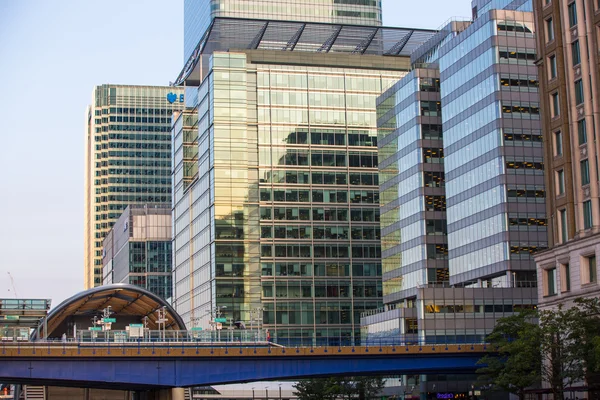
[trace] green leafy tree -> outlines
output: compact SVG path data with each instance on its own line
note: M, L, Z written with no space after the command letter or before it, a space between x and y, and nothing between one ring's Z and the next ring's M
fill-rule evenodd
M584 329L581 325L580 313L577 307L565 308L560 304L556 309L539 312L539 317L542 361L541 372L542 379L549 384L555 400L563 400L565 388L571 386L575 383L583 380L585 376L584 363L579 349Z
M363 400L375 398L376 395L381 392L384 386L384 380L379 377L355 377L354 380L356 387L357 395L359 400Z
M353 399L365 400L374 398L384 387L384 380L379 377L334 377L332 378L319 378L305 379L298 382L294 387L296 390L295 395L301 400L332 400L338 398L350 400Z
M298 397L299 400L332 400L338 398L338 390L336 378L312 378L310 379L305 379L301 380L294 385L295 390L294 394Z
M494 330L488 339L492 345L491 352L479 361L486 366L479 369L481 383L492 383L497 387L516 394L522 399L526 388L541 380L547 383L552 391L554 400L563 400L565 390L575 384L586 381L591 390L600 389L600 302L599 298L575 300L572 307L566 308L561 304L557 308L536 312L530 312L499 319ZM539 324L534 323L537 317Z
M596 390L600 389L600 308L600 299L596 297L592 298L579 298L574 301L575 305L572 311L573 324L576 331L575 333L578 337L578 346L575 347L575 351L579 353L577 355L583 362L584 374L588 387L592 390Z
M535 320L537 314L533 311L525 311L515 315L499 319L492 333L488 336L488 340L491 345L490 353L483 357L478 363L484 366L478 370L480 384L493 384L495 388L500 389L517 395L520 400L524 399L525 389L540 381L541 363L540 344L541 346L540 328Z

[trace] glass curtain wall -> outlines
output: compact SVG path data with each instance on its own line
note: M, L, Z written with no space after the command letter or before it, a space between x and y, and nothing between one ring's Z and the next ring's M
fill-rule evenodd
M360 312L382 306L377 143L375 98L405 74L400 72L254 64L247 63L246 54L214 53L212 60L212 71L199 90L198 120L199 132L198 179L184 192L182 178L175 181L175 221L176 294L178 310L184 319L201 318L206 323L206 310L218 307L223 316L234 321L260 322L282 343L323 341L348 342L359 336ZM180 176L176 165L175 176Z

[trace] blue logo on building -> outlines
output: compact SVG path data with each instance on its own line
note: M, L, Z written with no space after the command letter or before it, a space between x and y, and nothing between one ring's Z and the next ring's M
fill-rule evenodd
M176 102L178 98L177 94L171 92L167 94L167 99L170 104L171 102L171 104ZM184 94L180 94L179 97L179 102L182 103L184 102Z

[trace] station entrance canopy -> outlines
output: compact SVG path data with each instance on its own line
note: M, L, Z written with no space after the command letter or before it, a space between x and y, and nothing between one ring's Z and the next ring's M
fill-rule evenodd
M340 53L391 56L408 56L417 48L438 32L434 30L353 25L289 21L276 21L221 17L216 17L200 41L173 85L199 86L204 75L202 70L207 68L208 57L203 57L218 51L257 50L296 51L318 53Z
M162 298L140 287L127 284L112 284L93 288L79 293L64 301L49 313L43 326L48 332L48 338L60 338L63 333L69 336L75 326L79 329L85 329L92 324L91 320L96 316L100 316L103 310L110 306L113 318L117 321L113 325L113 329L123 329L130 323L142 323L146 319L147 327L152 330L158 329L157 319L159 318L157 311L164 307L166 320L164 328L168 330L185 330L185 324L176 311ZM42 331L39 337L46 337Z

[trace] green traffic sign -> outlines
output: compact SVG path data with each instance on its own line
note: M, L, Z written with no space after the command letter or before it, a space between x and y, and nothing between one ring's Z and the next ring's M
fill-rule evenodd
M128 326L132 327L137 328L141 328L145 325L141 324L131 324Z
M104 318L103 321L105 323L115 323L116 321L116 319L114 318Z
M88 330L91 331L102 331L102 328L100 327L89 327Z
M215 317L214 322L219 323L226 323L227 319L226 321L226 318L216 318Z
M191 331L202 331L203 328L201 327L195 327L191 328Z
M6 320L18 320L21 318L17 315L5 315L4 318Z

